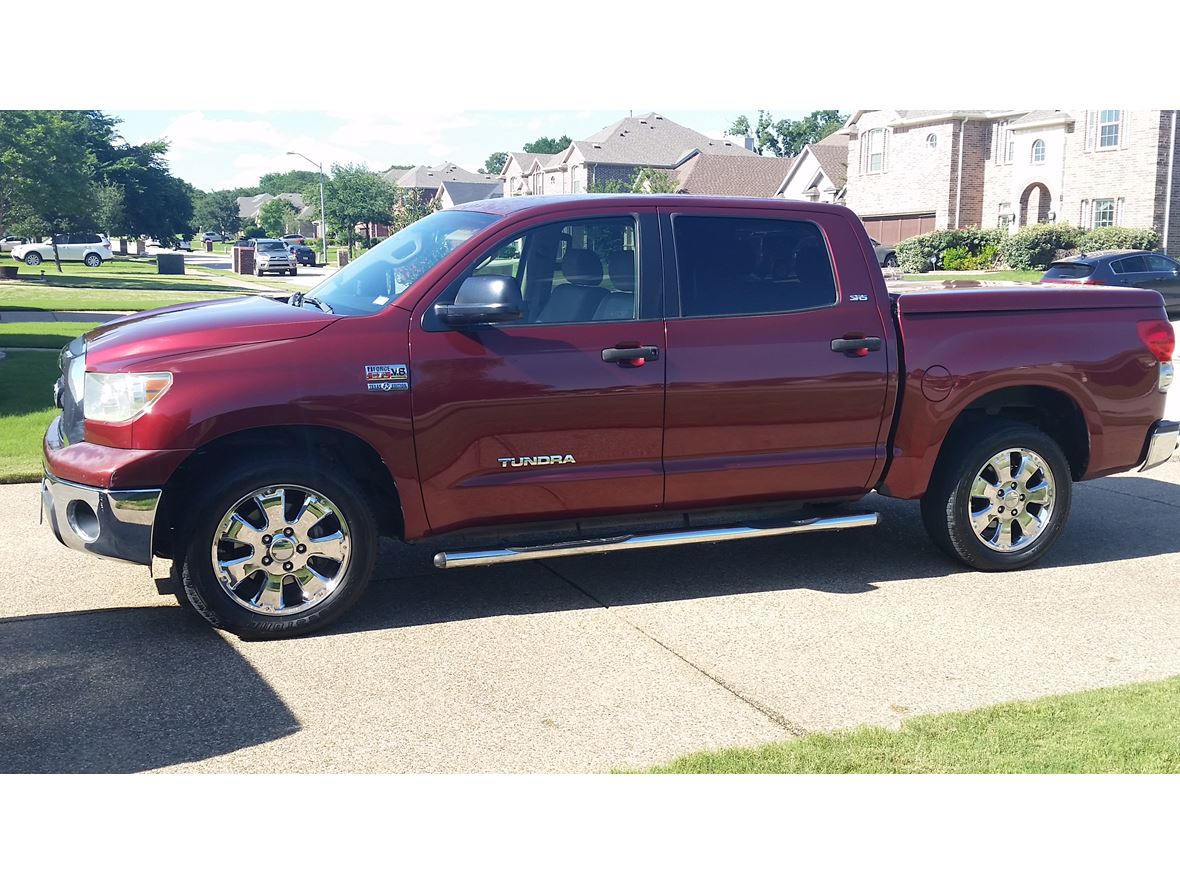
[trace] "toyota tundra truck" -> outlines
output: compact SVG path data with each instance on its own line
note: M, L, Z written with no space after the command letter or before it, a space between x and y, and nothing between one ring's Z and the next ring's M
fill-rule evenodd
M64 348L55 395L61 410L44 437L43 513L67 547L149 566L159 584L216 626L248 638L289 637L326 626L356 602L371 578L379 536L432 545L435 566L447 569L574 555L873 526L879 514L849 505L872 493L919 502L932 542L968 568L1016 570L1044 557L1067 525L1073 482L1159 464L1173 455L1180 426L1162 419L1175 341L1158 292L1123 288L991 288L890 296L865 229L843 206L769 200L653 195L502 198L437 212L398 232L308 292L285 301L253 296L151 310L98 327Z

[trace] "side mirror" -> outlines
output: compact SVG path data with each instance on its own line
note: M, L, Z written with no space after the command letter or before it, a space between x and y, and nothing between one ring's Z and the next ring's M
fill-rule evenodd
M494 323L519 319L523 312L523 300L517 281L511 276L490 274L471 276L463 281L453 304L438 304L434 306L435 315L443 322L452 326Z

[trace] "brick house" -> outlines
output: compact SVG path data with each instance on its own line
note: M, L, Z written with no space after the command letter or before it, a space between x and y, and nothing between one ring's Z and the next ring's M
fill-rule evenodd
M1011 231L1036 222L1060 221L1088 228L1115 225L1156 228L1164 238L1167 252L1180 253L1180 178L1175 140L1175 110L859 110L852 114L841 131L848 136L846 204L861 216L871 236L887 244L933 229L1001 226Z
M754 152L727 139L717 139L683 126L653 112L642 116L622 118L582 140L575 141L557 155L511 154L501 177L505 179L505 195L586 193L593 185L612 181L629 182L640 168L650 168L671 171L694 151L702 154L741 157L755 156Z

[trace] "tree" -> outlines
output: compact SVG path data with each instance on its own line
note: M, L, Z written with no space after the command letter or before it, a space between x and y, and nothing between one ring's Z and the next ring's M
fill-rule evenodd
M500 175L508 159L508 152L498 151L491 153L479 171L482 174Z
M258 189L255 193L269 193L273 194L288 193L302 193L313 185L318 188L319 172L307 170L293 170L285 173L269 173L261 176Z
M95 186L97 208L95 217L99 227L109 235L127 233L125 193L123 187L117 184L99 184Z
M97 195L93 184L96 159L79 133L77 125L62 111L0 110L0 231L34 237L76 226L93 226L97 209Z
M646 168L641 168L635 174L631 182L630 189L632 193L677 193L680 187L680 182L669 171Z
M523 150L530 153L555 154L561 152L570 145L572 141L568 135L564 135L559 138L545 137L540 138L523 146Z
M395 188L396 195L393 210L392 229L397 231L431 214L442 207L438 197L429 195L421 189L411 188Z
M831 109L811 112L799 120L784 118L776 121L768 112L760 109L757 123L752 126L746 116L742 115L735 119L726 132L726 135L753 136L757 153L785 157L797 156L809 144L814 144L841 127L844 116L839 110Z
M237 233L243 228L243 221L240 216L237 201L230 191L217 191L201 195L196 199L194 221L201 230L215 232L224 235Z
M365 165L332 165L331 178L325 177L324 187L326 219L330 228L339 236L344 236L351 257L356 228L359 224L388 223L393 222L393 213L396 196L394 188L379 174L369 170ZM315 188L308 188L304 193L305 203L318 203L318 180Z
M288 232L288 227L290 220L297 216L297 210L288 200L276 198L265 203L259 211L259 223L267 232L269 236L278 237Z
M94 110L62 111L62 118L75 127L76 136L95 159L94 178L100 185L116 185L122 188L124 197L123 218L127 233L152 237L167 243L175 243L175 236L191 236L193 221L193 188L170 173L165 157L169 145L163 140L136 145L128 144L117 132L118 119Z

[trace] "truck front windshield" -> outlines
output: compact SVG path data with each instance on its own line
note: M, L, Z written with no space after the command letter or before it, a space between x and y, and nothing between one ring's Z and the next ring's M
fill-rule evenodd
M307 296L329 306L334 314L359 315L374 313L392 301L428 272L450 253L479 232L497 220L497 215L461 210L447 210L434 213L399 231L312 289Z

